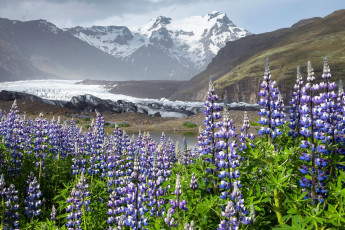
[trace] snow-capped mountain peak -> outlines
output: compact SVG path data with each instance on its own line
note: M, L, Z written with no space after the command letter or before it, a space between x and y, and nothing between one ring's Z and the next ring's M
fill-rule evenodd
M151 29L155 29L160 27L165 26L168 24L170 24L172 19L171 18L163 17L165 16L161 16L157 17L154 21L154 22L151 28Z
M144 74L150 74L150 71L157 71L157 64L163 68L162 71L168 71L171 78L180 79L188 79L204 69L221 48L225 46L226 42L235 40L250 34L248 31L233 24L226 14L218 11L213 11L212 13L202 16L195 16L174 20L168 17L160 16L143 25L129 28L122 26L95 26L87 28L79 27L71 28L67 30L76 37L96 47L101 50L121 59L125 61L133 63L137 68L142 68Z

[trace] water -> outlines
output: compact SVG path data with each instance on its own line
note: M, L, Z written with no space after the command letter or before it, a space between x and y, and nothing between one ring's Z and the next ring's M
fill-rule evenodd
M196 132L183 132L185 133L179 132L164 132L166 139L170 138L172 140L176 143L177 140L179 142L179 146L182 147L184 137L186 138L187 144L188 146L193 147L196 145L197 145L197 137L198 133ZM160 142L160 137L161 139L162 132L154 131L150 131L149 133L150 135L153 139L155 141L158 143ZM137 136L138 133L132 133L126 132L130 135L134 134Z

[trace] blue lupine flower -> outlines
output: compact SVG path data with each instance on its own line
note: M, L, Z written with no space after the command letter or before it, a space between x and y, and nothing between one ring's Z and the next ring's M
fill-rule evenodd
M15 190L15 186L12 184L8 187L10 188L5 189L5 201L4 220L4 229L19 229L19 221L18 221L20 217L18 212L19 208L18 202L19 202L18 194L18 190Z
M32 172L29 176L27 183L28 185L26 192L27 192L27 196L25 200L25 214L29 219L35 216L39 216L42 213L40 207L42 205L42 201L40 199L42 195L41 191L40 190L40 186Z

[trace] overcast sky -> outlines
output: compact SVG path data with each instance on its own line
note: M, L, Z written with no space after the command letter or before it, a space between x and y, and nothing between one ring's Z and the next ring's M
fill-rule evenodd
M53 23L62 28L80 25L84 26L101 25L118 25L131 26L144 24L151 19L161 15L175 19L198 15L205 15L215 10L226 13L230 19L238 26L242 27L253 33L259 33L271 31L283 27L288 27L295 23L301 19L319 16L323 17L331 13L336 10L345 9L345 0L0 0L0 17L25 21L36 19L44 19Z

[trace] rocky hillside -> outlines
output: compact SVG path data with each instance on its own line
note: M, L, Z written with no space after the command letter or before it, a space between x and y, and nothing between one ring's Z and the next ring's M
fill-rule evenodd
M130 28L123 26L94 26L87 28L81 27L77 27L66 29L66 31L85 42L134 66L142 73L141 79L180 80L184 80L189 79L204 70L211 60L226 43L250 35L248 31L236 26L225 14L215 11L204 16L195 16L178 20L160 16L141 26Z
M220 48L224 47L227 41L232 41L250 34L247 31L234 25L225 14L214 12L205 16L197 16L177 21L161 16L140 27L130 29L124 26L94 26L89 28L77 27L63 30L44 20L37 20L25 22L0 18L0 81L34 79L58 78L69 79L97 79L118 81L123 80L188 80L203 70L216 54Z
M264 70L265 58L268 57L271 62L271 66L272 78L278 81L278 85L286 101L289 100L291 90L295 80L297 66L301 66L305 78L306 74L306 66L308 59L312 62L315 72L315 76L320 78L322 71L323 58L328 57L332 75L334 80L345 79L345 74L344 70L345 62L345 10L339 10L323 18L314 18L300 21L291 27L257 35L253 35L240 39L236 41L228 42L226 46L218 52L216 56L208 66L207 69L195 77L172 95L170 99L191 100L203 100L206 94L210 75L212 75L216 85L218 92L221 97L226 97L229 102L242 101L252 103L257 103L257 95Z
M123 80L130 76L132 68L129 68L126 64L110 55L99 50L83 42L52 24L43 20L39 20L23 22L5 19L0 19L0 81L24 79L51 78L77 79L88 78L116 79Z

